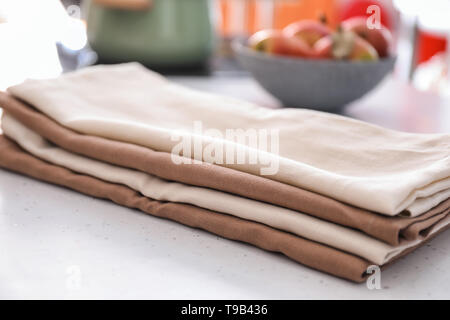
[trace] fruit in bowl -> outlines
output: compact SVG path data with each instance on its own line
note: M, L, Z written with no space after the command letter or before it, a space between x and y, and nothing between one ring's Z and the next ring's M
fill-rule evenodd
M378 54L382 58L389 56L391 50L392 36L389 30L384 26L380 24L380 28L376 28L370 29L367 25L366 18L362 17L355 17L343 21L342 25L342 29L348 31L352 32L356 34L363 39L367 41L376 49Z
M248 41L248 46L254 50L270 54L312 59L328 59L358 61L376 61L380 58L389 57L391 48L392 38L389 30L383 26L378 29L370 29L367 25L367 20L363 17L356 17L344 21L336 30L332 30L326 25L326 21L322 17L321 21L309 20L304 20L292 23L282 30L265 30L259 31L250 37Z
M293 23L289 25L283 29L282 34L287 41L297 42L302 44L303 51L296 54L296 52L291 52L292 55L297 55L308 58L315 58L316 54L314 50L314 45L322 38L328 36L333 32L326 25L326 21L323 17L320 22L313 20L305 20Z
M340 28L339 30L331 35L324 37L317 41L314 46L314 50L318 58L343 60L344 59L354 61L375 61L379 59L379 53L369 42L358 36L354 33L349 31L345 31Z
M254 50L262 52L278 54L286 54L286 40L282 35L281 31L275 30L262 30L257 32L250 37L248 41L248 46Z
M256 33L249 38L248 43L249 47L256 51L263 52L270 54L287 55L291 55L304 56L309 53L310 48L302 41L293 37L285 37L281 31L277 30L272 30L262 30Z
M391 37L388 31L374 31L363 25L367 30L361 28L361 20L350 23L343 22L336 30L331 30L321 21L306 20L289 26L282 30L262 30L251 36L247 42L233 41L233 48L241 65L251 73L261 86L278 99L287 107L309 108L318 110L336 112L349 103L363 96L381 82L386 75L392 71L396 58L390 53Z

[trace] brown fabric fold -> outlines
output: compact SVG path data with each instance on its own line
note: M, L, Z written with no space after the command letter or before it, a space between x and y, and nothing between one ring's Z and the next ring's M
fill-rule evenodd
M17 144L0 134L0 167L43 181L74 190L97 198L110 200L122 206L140 210L153 216L178 222L184 225L204 230L231 240L239 241L250 244L265 250L283 254L291 259L311 268L331 274L338 277L360 283L364 281L369 275L365 272L371 263L358 257L312 241L257 223L227 215L207 210L194 206L183 204L157 201L143 196L131 189L122 185L112 184L89 176L78 174L64 168L43 161L25 152ZM431 235L428 239L414 247L409 248L387 264L380 266L382 270L419 247L427 243L439 234L449 229L450 225Z
M366 276L365 272L370 264L369 262L353 255L269 227L261 224L204 209L190 205L157 201L143 196L131 189L122 185L112 184L89 176L77 174L64 168L47 163L27 153L6 137L0 134L0 167L26 175L36 179L62 186L95 197L110 200L122 206L137 209L154 216L175 221L188 226L205 230L228 239L240 241L251 244L264 250L281 253L294 260L309 267L346 279L356 282L363 282Z
M72 152L113 164L138 170L166 179L202 187L206 187L277 205L309 214L316 217L365 232L369 235L393 245L399 245L404 239L409 240L416 239L448 215L450 206L450 198L423 215L414 218L388 217L348 205L330 198L305 190L272 180L223 167L206 163L196 164L175 164L168 153L154 151L150 149L135 145L77 133L62 126L25 103L14 98L6 93L0 92L0 106L12 114L15 118L40 135L55 144Z

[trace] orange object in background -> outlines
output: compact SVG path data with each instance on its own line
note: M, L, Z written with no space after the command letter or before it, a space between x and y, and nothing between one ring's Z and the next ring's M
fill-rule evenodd
M333 28L337 26L338 22L338 18L337 1L333 0L307 0L291 1L277 1L275 8L275 16L274 27L280 29L295 21L307 19L318 19L323 14L326 16L328 25Z
M418 36L417 61L418 64L428 61L431 58L436 54L441 52L445 52L447 47L447 42L445 37L440 37L436 35L426 32L421 31Z
M223 36L244 35L249 35L259 30L266 28L272 28L281 29L293 22L305 19L318 19L321 14L325 14L328 22L331 27L337 26L338 20L337 0L259 0L220 0L220 8L222 19L220 29Z

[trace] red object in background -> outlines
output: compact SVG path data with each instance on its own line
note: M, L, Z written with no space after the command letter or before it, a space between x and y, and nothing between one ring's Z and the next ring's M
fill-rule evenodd
M391 30L393 29L392 16L388 8L382 4L380 0L341 0L342 2L340 10L340 19L343 20L356 16L368 16L367 9L370 5L376 5L380 6L381 12L381 23ZM427 61L436 54L445 51L447 45L445 37L430 33L429 32L419 31L417 45L417 64L419 64Z
M393 26L390 13L388 9L379 2L381 1L371 0L354 0L347 3L343 4L340 11L341 21L345 20L352 17L359 16L370 16L367 12L367 8L372 5L378 5L381 10L381 23L389 29L392 30Z
M418 61L416 62L419 64L427 61L431 58L436 54L440 52L445 52L446 48L446 41L445 37L440 37L436 35L426 32L419 32L417 45L418 45L417 51L418 55L417 56Z

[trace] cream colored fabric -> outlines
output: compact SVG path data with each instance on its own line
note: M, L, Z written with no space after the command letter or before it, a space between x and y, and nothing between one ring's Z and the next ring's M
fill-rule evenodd
M30 153L44 160L80 173L87 174L106 181L125 185L140 192L144 195L157 200L186 203L227 214L262 223L330 246L359 256L379 265L384 264L407 248L417 244L420 240L409 242L401 246L393 247L360 232L331 223L297 212L276 206L205 188L189 186L184 184L166 181L138 171L111 165L71 153L50 144L41 137L28 129L12 117L5 113L2 123L4 134L9 137ZM441 229L444 225L436 225L436 229Z
M204 129L214 128L224 133L226 129L279 129L279 152L265 154L266 159L279 162L279 171L268 178L310 190L356 206L388 215L396 215L407 209L406 214L416 216L433 207L440 198L448 194L450 187L450 135L424 135L396 132L348 118L309 110L293 109L270 110L234 99L194 91L172 83L136 63L111 66L96 66L48 80L31 80L7 89L10 93L32 104L38 109L62 124L79 132L142 145L160 151L170 152L180 142L171 140L174 133L187 137L193 136L194 121L202 121ZM264 164L243 164L239 165L219 164L254 174L260 174ZM206 146L214 139L203 134L200 143ZM235 146L231 141L220 140L227 146ZM246 147L247 152L253 151Z

